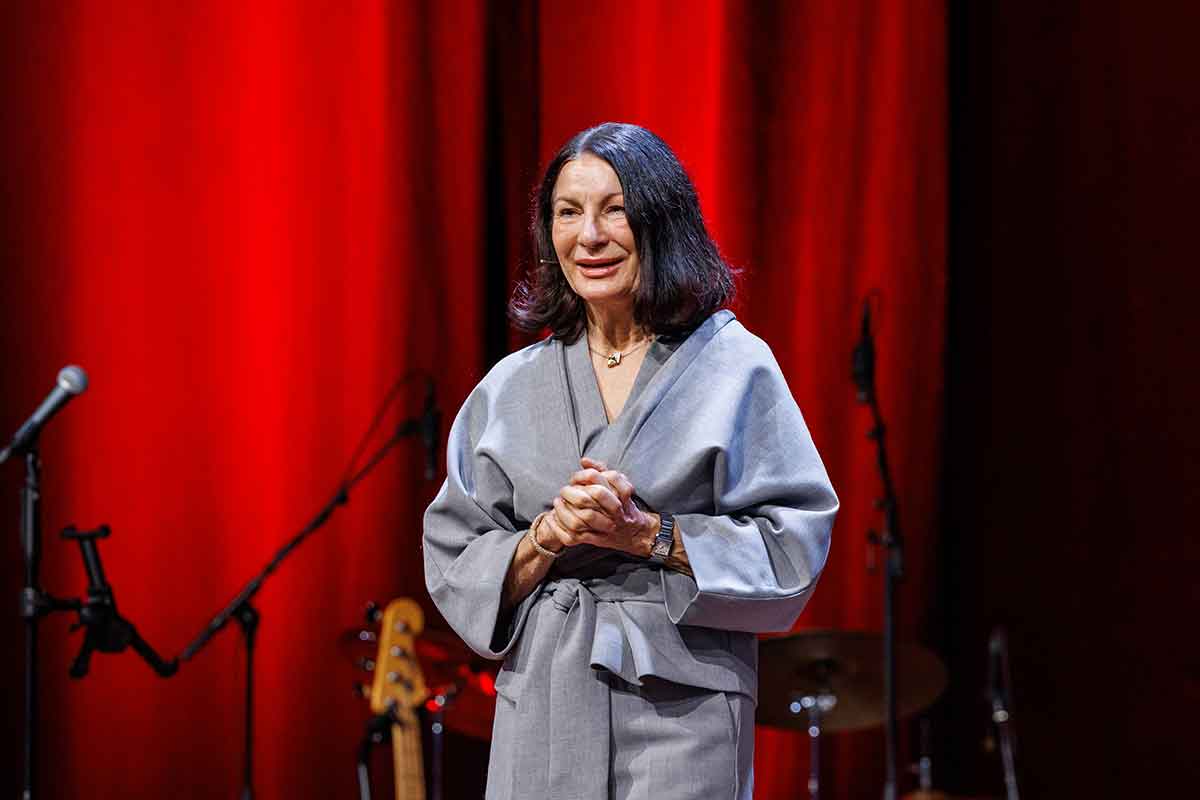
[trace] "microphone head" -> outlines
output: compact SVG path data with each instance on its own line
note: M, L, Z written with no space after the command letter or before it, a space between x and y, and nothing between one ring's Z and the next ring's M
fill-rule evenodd
M77 395L85 391L88 385L88 378L86 372L80 367L73 365L69 365L60 370L57 377L57 385L65 391L73 395Z

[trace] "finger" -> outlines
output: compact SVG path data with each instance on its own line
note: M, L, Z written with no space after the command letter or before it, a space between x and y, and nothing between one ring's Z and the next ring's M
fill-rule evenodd
M580 510L574 508L568 504L560 497L556 497L554 501L555 512L561 525L573 534L579 536L588 532L604 533L614 531L617 522L604 513L592 509Z
M616 516L622 513L623 504L618 495L606 487L598 485L586 485L580 486L570 485L560 490L560 496L579 509L588 508L594 508L610 516Z
M578 510L587 509L594 509L603 513L614 513L619 509L614 507L613 500L616 496L604 487L586 485L582 486L574 485L562 486L559 496ZM619 506L619 497L616 504Z
M590 531L600 534L609 534L615 532L620 522L620 520L605 512L598 510L588 509L575 512Z
M580 485L584 485L588 484L605 486L611 489L607 479L602 472L592 468L587 468L578 471L571 476L570 483Z
M554 514L560 525L572 533L577 534L588 527L579 517L577 513L560 497L555 497L553 501Z
M581 465L586 469L590 468L602 472L608 469L607 465L605 462L597 460L584 456L580 460Z
M623 502L633 496L635 490L633 485L626 475L616 470L610 470L602 473L603 476Z
M575 534L562 526L557 518L556 513L549 513L544 516L539 531L544 530L556 539L565 547L570 547L579 543L578 539Z

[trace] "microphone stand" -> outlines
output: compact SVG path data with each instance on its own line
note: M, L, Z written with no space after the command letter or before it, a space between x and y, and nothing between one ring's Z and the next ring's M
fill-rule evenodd
M265 581L302 542L325 524L338 507L348 503L350 490L369 474L393 447L403 439L421 433L427 425L424 415L401 422L392 435L375 453L360 470L343 481L339 486L333 496L303 528L281 547L261 571L253 577L180 655L179 661L189 661L231 620L235 617L243 633L246 657L245 662L244 735L243 785L240 800L253 800L253 740L254 652L255 636L260 619L260 612L250 603ZM392 401L390 397L384 407Z
M23 800L32 800L36 771L37 674L38 623L42 615L61 606L39 590L39 576L41 553L40 485L41 463L35 442L25 453L26 475L21 491L21 541L25 564L25 583L21 596L20 610L25 622L25 691Z
M1015 763L1016 753L1016 740L1011 711L1012 685L1008 658L1007 637L1003 628L998 627L993 630L989 643L989 697L992 709L991 719L996 728L1002 762L1006 800L1019 800L1020 795Z
M26 476L21 493L21 536L25 565L25 584L21 594L20 613L25 621L26 636L23 800L33 800L36 774L37 754L37 676L38 623L43 615L64 611L77 613L80 619L70 630L86 629L84 640L69 672L71 678L80 679L88 674L92 652L119 653L131 646L161 677L169 677L177 671L177 661L165 662L138 633L134 625L119 614L112 588L105 577L96 540L111 535L106 524L93 531L77 531L73 526L62 530L62 537L78 541L89 583L87 599L59 598L41 590L39 580L41 554L40 483L41 465L35 442L25 450Z
M868 531L868 540L871 545L885 548L883 649L885 710L885 748L886 756L884 800L897 800L897 749L898 733L895 646L896 606L896 583L904 577L903 544L898 523L897 500L890 472L884 437L886 429L877 400L874 365L874 345L870 327L869 297L864 307L861 339L853 354L853 375L858 388L858 400L870 406L873 423L866 436L876 444L877 464L884 495L876 501L876 507L884 512L882 532Z

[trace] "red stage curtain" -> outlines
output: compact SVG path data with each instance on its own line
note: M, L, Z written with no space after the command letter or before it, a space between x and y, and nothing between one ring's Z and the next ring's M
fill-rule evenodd
M945 206L944 4L666 2L583 7L481 1L453 3L14 3L1 12L4 180L0 429L14 430L67 362L83 364L94 384L45 434L45 587L65 595L84 587L76 554L53 534L67 523L114 526L102 552L122 609L159 648L174 655L330 492L379 398L397 374L416 367L436 373L441 404L451 413L493 359L523 339L505 332L502 309L522 251L527 198L540 163L575 130L611 118L652 127L675 147L695 178L713 231L730 260L745 269L738 314L774 347L844 502L831 562L801 627L878 628L879 577L866 574L864 537L878 490L865 410L855 405L847 368L865 292L879 287L879 381L910 554L901 635L915 637L928 600L942 383ZM420 513L437 487L422 481L418 445L399 450L319 535L299 550L259 596L257 787L261 797L349 795L361 718L333 642L369 597L424 596L419 548ZM171 681L158 680L132 656L96 658L87 681L71 683L64 673L77 644L62 617L44 623L42 777L47 797L232 796L240 778L241 651L236 630L226 631ZM871 796L879 790L879 733L831 739L830 797ZM808 744L797 734L759 730L759 798L801 794ZM20 624L10 613L6 726L20 732ZM21 584L14 501L1 519L7 593ZM5 466L3 495L13 498L21 470ZM18 759L3 761L16 789Z

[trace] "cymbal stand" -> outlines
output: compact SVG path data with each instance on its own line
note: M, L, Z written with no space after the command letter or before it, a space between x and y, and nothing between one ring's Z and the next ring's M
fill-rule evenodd
M433 694L425 707L430 720L431 748L430 758L431 772L429 791L429 800L443 800L445 736L445 726L444 721L446 708L452 703L460 690L459 685L452 683L438 688Z
M820 744L822 716L829 713L837 704L837 696L828 691L823 691L815 695L802 695L795 697L789 707L792 714L797 715L807 712L809 722L807 732L810 738L810 774L808 782L808 791L810 800L819 800L820 792Z

